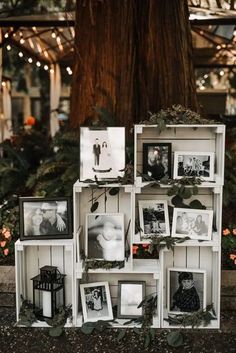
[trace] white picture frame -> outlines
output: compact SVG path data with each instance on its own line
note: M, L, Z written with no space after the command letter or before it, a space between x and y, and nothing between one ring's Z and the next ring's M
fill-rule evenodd
M84 322L95 322L101 320L113 320L113 315L111 298L110 293L109 286L108 282L97 282L93 283L80 284L81 302Z
M173 267L171 268L167 268L167 308L168 314L178 315L181 314L189 314L206 308L206 290L207 286L206 285L207 281L206 276L206 270L202 269L184 268L179 268ZM187 286L184 292L183 290L183 286Z
M96 129L85 127L80 127L80 181L93 180L109 180L124 176L125 160L125 127L118 127L96 128Z
M174 159L173 178L176 179L180 179L184 177L198 177L205 181L214 181L214 162L215 154L212 152L197 152L175 151L174 155Z
M124 214L120 213L87 213L86 216L86 220L85 253L88 260L94 259L106 261L124 261L125 257L125 243L124 220Z
M210 241L212 237L213 215L213 210L192 209L188 208L174 208L173 215L172 228L171 237L177 237L181 238L188 237L191 239L203 240Z
M169 236L170 234L169 218L168 209L168 205L167 200L141 200L138 202L139 210L139 219L141 231L140 232L140 237L141 241L146 241L151 238L156 237Z
M118 301L117 318L124 319L132 319L141 317L144 313L143 306L139 308L138 307L145 297L146 283L145 281L129 281L125 280L123 281L118 281Z

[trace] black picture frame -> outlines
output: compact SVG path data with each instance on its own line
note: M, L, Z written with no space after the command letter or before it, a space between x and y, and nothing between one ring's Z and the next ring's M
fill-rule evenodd
M73 237L72 228L71 201L69 197L49 197L45 198L39 197L20 197L19 200L20 222L20 240L34 240L39 239L43 240L52 239L69 239Z
M141 317L144 314L143 307L137 308L138 305L144 300L145 296L146 282L144 281L118 281L118 301L117 314L117 318L122 319L133 319ZM129 286L128 293L126 292L124 286ZM139 314L136 314L138 310ZM133 312L136 311L136 313ZM132 289L133 286L133 291ZM139 291L138 289L139 286Z
M172 170L171 165L171 154L172 150L171 143L143 143L143 174L148 176L156 180L160 180L164 177L171 178L171 174ZM162 162L158 164L157 161Z

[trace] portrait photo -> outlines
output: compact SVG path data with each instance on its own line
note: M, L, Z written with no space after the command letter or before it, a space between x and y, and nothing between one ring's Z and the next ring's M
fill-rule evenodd
M86 214L86 234L85 251L88 259L96 259L108 261L123 261L125 257L125 251L124 228L124 214L118 213L96 213L92 214Z
M63 198L52 198L22 197L19 199L20 205L20 236L21 240L36 239L44 239L67 238L72 238L71 215L70 199L65 197Z
M124 173L123 170L125 166L125 127L111 127L98 129L94 129L86 127L80 127L80 181L84 181L88 179L95 180L95 175L98 180L115 179L118 177L122 177Z
M113 316L111 299L110 294L108 282L97 282L95 283L88 283L80 285L81 300L83 314L84 322L95 322L99 320L113 320Z
M167 268L167 305L168 313L177 314L181 314L192 313L202 309L206 309L206 271L201 269L172 268Z
M117 317L120 318L126 318L128 319L137 318L143 315L143 309L142 307L138 308L139 305L145 297L145 286L146 282L144 281L118 281L118 310Z
M187 235L190 239L207 240L211 240L212 234L213 214L213 210L204 210L184 208L174 208L173 216L172 229L172 234L170 234L174 237L187 237Z
M143 143L143 174L147 175L155 180L159 180L165 177L171 178L171 143Z
M174 168L173 179L179 179L183 177L198 177L206 181L214 181L214 152L178 152L180 151L174 153Z
M155 237L166 236L170 236L169 220L168 209L168 205L166 200L145 200L143 201L139 201L138 206L139 204L139 217L141 232L141 240L149 239Z

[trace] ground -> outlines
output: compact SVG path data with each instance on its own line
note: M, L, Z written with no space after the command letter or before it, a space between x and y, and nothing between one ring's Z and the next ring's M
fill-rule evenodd
M49 337L47 329L31 328L19 328L15 326L15 313L14 308L0 308L0 352L3 353L67 353L127 353L155 353L168 353L172 352L180 353L184 352L193 353L222 353L224 352L231 353L235 352L236 340L236 312L223 312L221 322L222 330L183 330L185 340L184 345L178 348L173 348L169 347L166 341L166 336L169 330L156 330L156 336L152 345L145 349L137 334L133 330L129 330L123 340L119 343L116 338L117 336L117 330L112 329L108 329L104 332L91 335L85 335L77 328L67 329L61 337L57 338Z

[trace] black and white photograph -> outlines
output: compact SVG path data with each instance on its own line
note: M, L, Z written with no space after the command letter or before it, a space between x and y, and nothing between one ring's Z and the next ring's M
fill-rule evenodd
M174 208L173 216L172 231L172 236L175 237L187 237L187 235L190 239L207 240L211 240L212 234L213 210L205 210L182 208Z
M72 238L71 215L70 201L68 197L60 198L52 198L22 197L19 199L20 205L20 236L21 240L36 239L47 239L68 238Z
M177 151L174 155L174 171L173 176L175 179L179 179L183 177L198 177L206 181L214 181L214 152L181 152Z
M95 259L109 261L123 261L125 257L125 251L124 228L124 214L118 213L98 213L96 214L87 214L86 217L86 254L88 259Z
M118 177L122 177L124 173L123 171L125 166L125 127L110 127L102 129L93 129L86 127L80 127L80 181L84 181L88 179L95 180L95 176L98 180L115 179Z
M143 315L143 309L142 307L138 308L139 305L145 297L145 288L146 282L144 281L118 281L118 310L117 317L120 318L126 318L128 319L137 318Z
M147 175L155 180L159 180L165 177L171 178L171 143L143 143L143 174Z
M139 217L141 232L141 240L149 239L154 237L163 236L169 236L170 234L169 222L168 209L168 205L166 200L147 200L143 201L139 201Z
M81 300L84 322L95 322L99 320L113 320L113 316L111 299L110 294L108 282L95 282L97 283L80 284Z
M205 309L206 305L206 271L201 269L174 268L168 268L167 271L167 305L168 313L175 314L181 314L192 313L202 309Z

